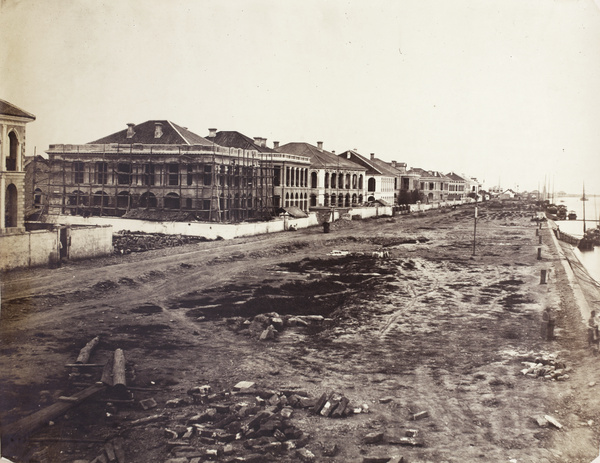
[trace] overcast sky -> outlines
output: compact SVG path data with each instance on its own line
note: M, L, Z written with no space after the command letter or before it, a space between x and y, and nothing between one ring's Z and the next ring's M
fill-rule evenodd
M138 0L80 1L0 0L0 97L36 115L37 120L28 125L27 154L41 153L54 143L86 143L148 119L168 119L206 137L208 127L234 131L283 143L294 141L324 142L324 148L338 153L350 149L388 161L402 161L413 167L470 174L490 185L529 190L554 182L555 191L579 192L584 181L587 189L600 193L600 7L594 0L312 0L178 1Z

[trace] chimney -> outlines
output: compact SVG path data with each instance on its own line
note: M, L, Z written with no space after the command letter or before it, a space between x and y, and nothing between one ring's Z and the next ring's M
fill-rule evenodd
M215 137L216 137L217 132L217 128L209 128L209 133L208 137L214 138Z
M317 148L320 150L318 151L323 151L323 143L322 141L318 141L317 144Z
M335 150L332 150L331 153L334 154L335 154Z
M373 160L375 159L375 155L374 153L370 153L370 159Z
M398 163L394 160L392 160L391 163L392 167L395 168L396 168L397 164Z
M161 138L163 134L162 125L163 124L159 122L155 122L155 129L154 138Z
M135 123L127 123L127 131L126 136L128 139L133 137L135 133L134 130Z
M273 147L274 149L278 149L279 147L279 143L281 142L277 141L274 141L273 143Z
M262 138L260 137L254 137L254 144L258 146L261 146L261 142Z
M266 145L267 139L265 138L261 138L261 142L260 146L262 147L266 147Z

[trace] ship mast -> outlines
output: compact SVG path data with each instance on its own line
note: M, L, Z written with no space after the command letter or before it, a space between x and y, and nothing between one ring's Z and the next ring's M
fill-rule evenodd
M583 232L585 237L586 230L586 226L585 207L585 200L586 202L585 193L585 183L583 183L583 195L581 199L583 203Z

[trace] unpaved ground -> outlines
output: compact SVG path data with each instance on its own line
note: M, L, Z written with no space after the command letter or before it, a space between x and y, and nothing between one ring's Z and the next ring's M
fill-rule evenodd
M0 336L0 419L4 430L15 420L78 390L75 385L100 379L96 369L89 376L70 376L65 366L94 335L102 338L91 361L103 364L116 348L124 348L128 364L129 385L134 387L134 404L108 404L103 395L89 401L31 436L38 439L11 444L9 451L20 461L70 462L81 459L90 461L102 451L102 441L122 436L128 462L164 462L177 450L165 429L184 425L219 402L219 416L206 422L206 427L232 414L221 410L225 405L238 412L242 402L251 408L257 397L290 391L316 398L331 391L348 398L354 407L368 405L369 412L334 419L312 414L306 409L296 408L286 426L294 431L279 439L311 451L318 461L357 462L366 457L402 455L409 462L590 462L597 454L600 418L599 387L598 358L588 350L581 318L547 229L542 230L543 245L539 245L530 211L482 210L478 221L476 254L472 256L473 208L466 207L455 211L337 223L327 235L319 228L244 239L191 245L65 265L59 269L37 269L4 275ZM256 314L276 312L284 318L294 315L323 315L325 322L283 328L275 341L260 341L248 324ZM263 452L257 461L301 461L297 451L250 444L243 431L231 444L234 454L220 456L221 462ZM562 381L524 376L522 362L553 353L568 368ZM206 403L194 402L188 391L197 386L210 385L214 393L229 392L241 379L257 383L251 395L219 395ZM541 311L550 304L557 315L556 341L540 340ZM226 445L210 437L195 435L188 444L199 452ZM398 445L408 429L417 429L420 447ZM557 419L564 428L540 427L534 418L548 414ZM382 442L366 445L363 437L377 431L385 432ZM161 421L134 426L133 420L162 413ZM143 411L138 400L154 397L158 407ZM548 285L539 285L540 269L551 270ZM180 397L187 402L176 408L167 408L166 401ZM331 250L349 251L346 256L327 256ZM412 422L413 413L429 412L425 418ZM537 247L542 247L543 260L536 260ZM383 258L371 255L375 251L387 251ZM251 419L241 414L241 425Z

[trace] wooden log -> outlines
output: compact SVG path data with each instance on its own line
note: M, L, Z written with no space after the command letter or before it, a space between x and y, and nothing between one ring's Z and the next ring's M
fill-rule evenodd
M127 392L126 379L126 366L125 357L122 349L116 349L114 353L114 359L112 381L113 392L119 396L126 396Z
M65 367L70 368L101 368L105 366L105 364L65 364Z
M81 349L78 357L75 363L80 364L84 364L88 363L89 359L94 348L96 347L100 340L100 336L97 336L90 341Z
M101 381L104 384L108 386L112 386L113 385L113 381L112 377L113 373L114 355L109 358L103 370Z
M113 440L113 445L115 453L118 463L125 463L125 453L123 447L123 439L119 437L118 437Z
M43 409L6 426L3 430L3 434L9 436L26 436L49 421L63 414L83 401L104 389L105 385L95 384L73 395L74 401L60 401Z

